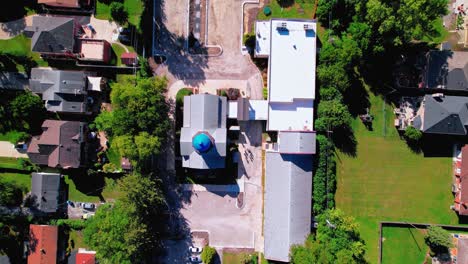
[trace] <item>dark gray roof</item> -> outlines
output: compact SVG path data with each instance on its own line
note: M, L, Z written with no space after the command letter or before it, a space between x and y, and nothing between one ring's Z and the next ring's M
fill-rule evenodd
M31 48L33 52L48 53L63 53L67 51L73 52L74 46L74 19L65 17L39 16L33 16L32 26L25 28L26 35L32 35L31 42Z
M288 155L275 152L266 152L265 204L264 211L264 250L265 258L278 261L289 262L289 257L290 247L295 244L303 244L310 232L311 224L312 171L312 155Z
M424 112L422 118L421 130L425 133L461 135L466 135L466 125L468 125L468 97L454 96L446 96L426 95L424 98Z
M428 88L435 88L451 90L459 90L468 91L468 52L456 52L444 50L445 51L430 51L426 56L427 60L425 76L424 76L427 89Z
M227 102L226 97L222 97L208 94L199 94L184 97L184 118L183 126L181 130L180 147L183 160L183 166L186 167L199 169L220 168L225 168L226 145L227 135L226 125L227 113ZM215 146L205 153L200 153L196 152L192 145L192 138L199 132L206 132L213 138Z
M13 72L0 72L0 89L17 90L26 90L29 88L29 84L28 77L27 75L23 73Z
M41 68L34 68L31 72L30 87L31 91L38 94L42 94L42 98L46 103L47 111L56 112L82 113L86 112L86 88L87 80L84 72L76 71L64 71Z
M286 154L315 154L316 150L316 136L315 132L309 132L287 131L280 131L278 135L278 152Z
M59 203L60 187L60 174L52 173L32 173L32 182L31 193L33 197L35 197L38 208L40 210L47 213L53 213L57 211Z

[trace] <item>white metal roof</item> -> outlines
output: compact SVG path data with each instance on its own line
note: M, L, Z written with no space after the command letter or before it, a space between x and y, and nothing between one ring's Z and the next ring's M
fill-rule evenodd
M316 23L308 20L281 20L271 19L270 41L269 70L269 78L268 87L269 91L268 130L278 131L283 130L306 131L313 131L313 117L315 93L316 47Z
M269 61L269 100L273 102L291 102L295 99L315 99L315 93L316 43L316 23L311 21L279 20L274 20L271 20L271 43ZM285 29L278 27L278 25L286 25ZM308 30L304 29L308 26Z
M269 21L256 21L255 28L256 39L255 56L258 57L268 57L270 53L270 28L271 22Z

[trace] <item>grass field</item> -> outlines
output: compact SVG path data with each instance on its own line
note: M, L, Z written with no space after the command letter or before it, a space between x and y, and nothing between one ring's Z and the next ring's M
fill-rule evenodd
M48 66L48 63L41 58L40 57L39 53L33 52L31 50L31 39L21 34L11 39L7 40L0 40L0 49L2 53L8 55L12 55L12 58L11 58L16 65L16 70L23 72L25 71L24 62L18 60L28 57L32 59L33 63L35 63L39 66ZM7 70L12 70L11 68Z
M140 0L124 0L124 5L125 9L128 13L128 21L129 23L135 25L138 29L140 25L141 16L143 12L144 8L144 3ZM96 3L96 18L106 20L110 20L112 19L110 13L110 6L105 4L98 1Z
M423 263L426 253L430 250L424 241L424 230L420 230L415 228L387 227L383 227L383 235L384 239L383 246L383 254L382 264L394 264L417 263Z
M80 248L87 248L87 245L84 243L82 231L70 230L68 244L71 250L77 250Z
M4 157L0 157L0 168L10 169L23 170L23 168L20 163L20 160L15 158Z
M271 9L271 15L266 16L261 9L257 16L257 19L262 20L267 20L273 18L307 18L312 19L313 15L314 3L295 3L289 7L283 8L278 4L277 0L272 0L268 5Z
M67 175L64 180L69 186L69 191L68 195L70 200L82 202L98 202L100 201L99 197L86 192L80 191L77 187L75 183ZM112 179L108 178L104 178L105 184L102 190L102 196L106 199L116 199L122 196L122 193L118 190L117 185L117 180ZM92 190L95 191L95 189Z
M451 157L425 157L421 154L416 154L409 149L404 141L400 139L397 132L393 126L393 117L392 107L384 104L382 98L370 95L371 106L371 113L374 117L373 131L369 131L361 124L360 120L355 120L353 125L357 142L357 156L353 157L340 152L337 153L337 177L338 183L336 195L336 206L356 218L361 227L361 233L367 244L367 258L372 263L377 263L378 255L378 222L385 220L406 221L445 224L457 224L458 220L455 213L448 208L453 202L453 197L451 193Z

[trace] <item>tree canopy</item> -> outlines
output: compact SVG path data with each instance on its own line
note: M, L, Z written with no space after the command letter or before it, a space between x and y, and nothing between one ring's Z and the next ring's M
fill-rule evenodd
M327 211L318 217L318 223L317 234L315 238L312 236L306 241L305 245L293 246L291 250L291 263L298 264L314 263L329 264L340 263L345 264L362 263L366 263L364 256L365 252L365 246L364 242L360 236L358 229L358 225L352 217L345 215L340 209L333 209Z
M161 189L160 182L149 175L150 176L143 176L135 173L124 177L119 183L119 189L124 193L124 197L117 201L113 206L109 205L100 206L94 217L88 220L84 233L85 242L97 251L97 257L106 263L135 263L143 262L151 253L158 244L159 240L158 221L165 201Z
M35 95L30 92L19 92L21 93L9 94L1 94L3 98L0 101L6 100L7 101L0 106L0 116L3 120L0 124L0 133L1 133L13 130L21 131L31 133L39 128L44 118L46 112L43 101L40 97Z
M449 248L453 247L452 237L449 232L438 226L431 226L427 229L427 233L425 236L425 240L426 244L430 247L433 252L438 253L442 253L447 252Z
M96 127L100 130L104 131L113 138L112 145L120 152L121 156L127 157L133 161L141 161L147 159L153 154L158 154L163 141L169 128L168 113L168 106L165 100L164 93L166 90L167 81L163 78L145 78L125 77L117 83L112 84L111 100L113 107L113 112L102 112L95 120Z

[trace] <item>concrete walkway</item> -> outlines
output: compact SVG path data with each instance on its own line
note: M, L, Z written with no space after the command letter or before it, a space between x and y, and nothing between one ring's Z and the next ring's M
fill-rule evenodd
M15 149L13 144L7 141L0 141L0 157L22 158L26 158L28 157L27 154L24 154L19 152Z

